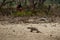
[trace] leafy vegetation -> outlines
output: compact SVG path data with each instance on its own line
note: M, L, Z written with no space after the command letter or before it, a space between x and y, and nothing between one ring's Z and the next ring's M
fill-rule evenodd
M14 15L14 16L34 16L35 15L43 16L45 15L48 16L48 15L53 15L54 13L53 13L53 10L55 13L56 11L54 11L54 10L56 10L56 7L58 11L58 8L60 8L59 4L60 5L60 0L0 0L0 14L6 15L5 14L9 14L9 15L11 14L11 15ZM17 6L20 5L20 7L17 9ZM6 8L6 11L5 11ZM7 11L8 10L8 12ZM5 11L5 12L4 11ZM9 12L9 13L8 13Z

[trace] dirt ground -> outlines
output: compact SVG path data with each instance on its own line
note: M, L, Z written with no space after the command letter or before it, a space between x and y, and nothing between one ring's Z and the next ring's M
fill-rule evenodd
M0 40L60 40L60 24L58 23L45 23L33 24L28 23L24 24L6 24L4 25L0 24ZM37 33L34 31L35 32L30 32L29 28L28 30L27 27L35 27L42 33Z

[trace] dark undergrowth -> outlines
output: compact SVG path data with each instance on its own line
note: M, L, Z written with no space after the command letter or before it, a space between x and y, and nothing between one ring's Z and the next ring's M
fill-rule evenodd
M42 17L47 16L49 17L54 16L60 16L60 6L58 7L56 7L52 9L52 7L48 12L48 10L47 6L42 6L41 8L37 8L33 10L29 9L24 9L21 11L20 11L15 8L1 8L0 11L0 15L7 16L11 15L12 16L38 16Z

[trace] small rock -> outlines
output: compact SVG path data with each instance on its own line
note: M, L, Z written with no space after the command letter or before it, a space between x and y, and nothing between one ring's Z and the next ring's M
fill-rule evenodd
M15 32L15 30L12 31Z

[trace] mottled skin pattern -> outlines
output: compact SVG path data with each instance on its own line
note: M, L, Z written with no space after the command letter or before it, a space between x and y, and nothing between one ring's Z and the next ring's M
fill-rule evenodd
M36 31L36 33L40 33L40 32L37 28L33 27L28 27L26 28L31 29L30 32Z

